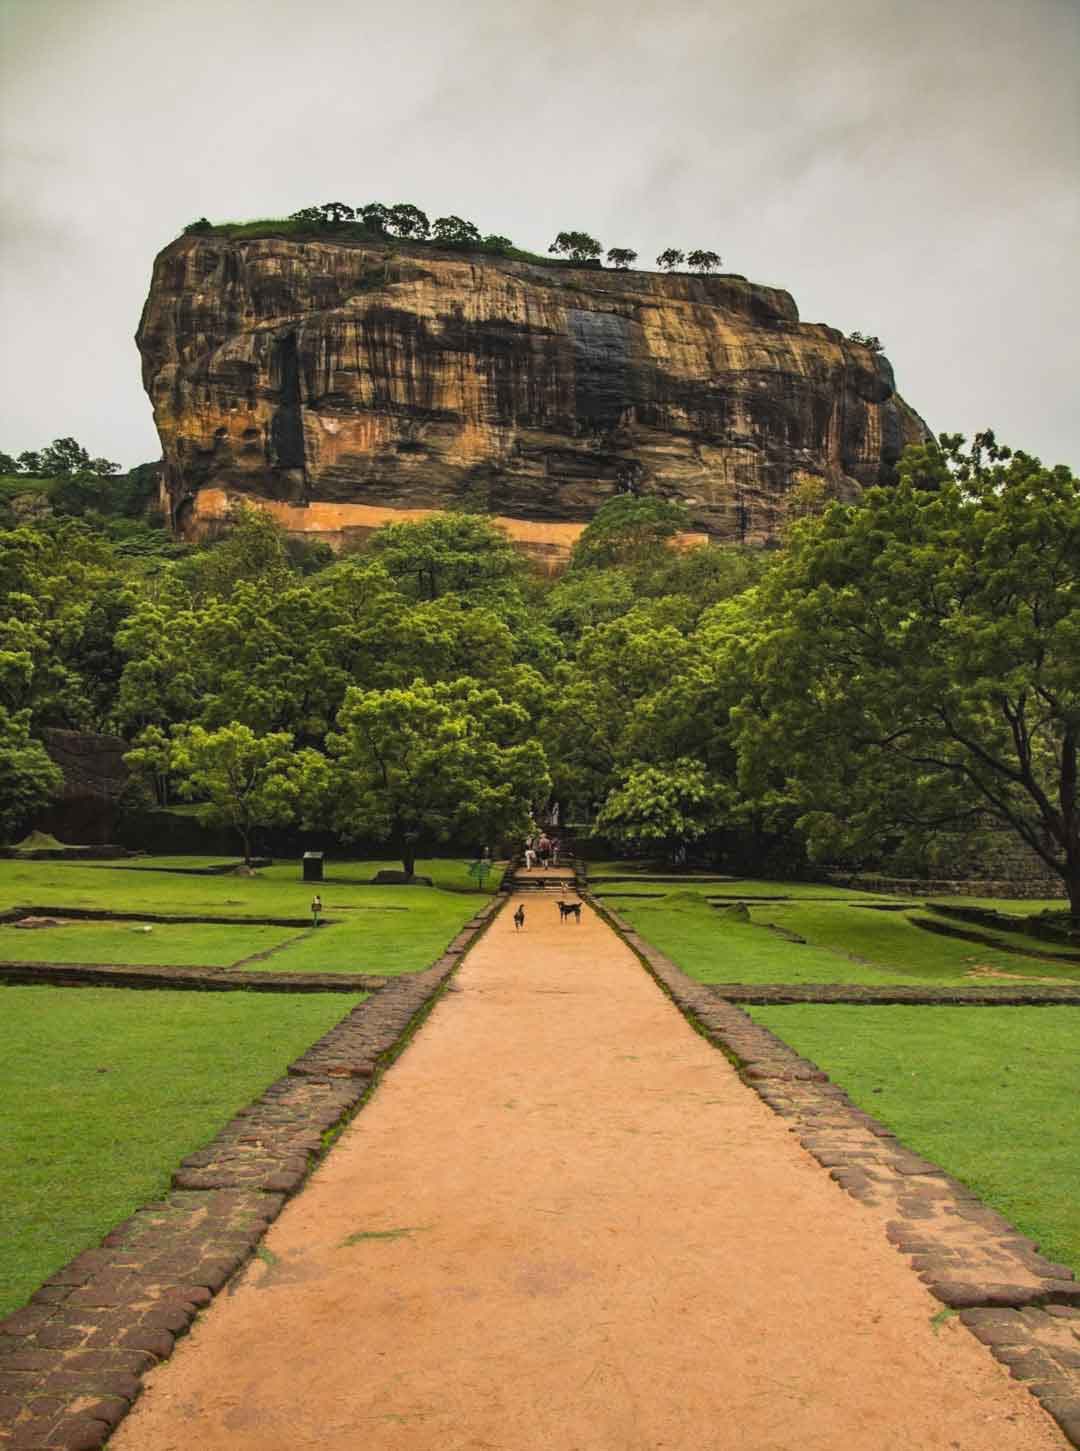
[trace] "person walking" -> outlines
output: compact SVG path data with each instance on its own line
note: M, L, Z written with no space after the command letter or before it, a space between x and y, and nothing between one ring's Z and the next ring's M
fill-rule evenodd
M312 923L313 927L318 927L320 916L323 910L323 906L320 895L316 894L313 898L311 903Z
M551 848L551 842L549 837L545 833L540 836L538 847L540 864L545 867L548 865Z

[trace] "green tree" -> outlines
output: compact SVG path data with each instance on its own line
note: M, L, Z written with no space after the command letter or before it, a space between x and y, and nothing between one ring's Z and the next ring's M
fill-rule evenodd
M431 240L450 246L467 246L480 243L481 235L475 224L453 215L451 216L437 218L431 228Z
M705 273L710 273L718 269L722 261L721 256L714 251L701 249L690 251L686 258L687 264L691 269Z
M638 253L632 249L620 248L610 248L607 253L607 262L620 270L631 268L638 258Z
M388 210L387 226L397 237L421 240L427 238L430 229L428 219L425 213L413 204L397 203Z
M31 476L38 477L46 476L46 471L42 468L41 456L40 452L27 450L19 454L17 460L19 471Z
M357 216L368 230L381 234L386 232L390 219L390 208L379 202L371 202L357 208Z
M568 256L571 261L579 264L598 260L603 254L602 244L590 235L580 231L564 231L559 233L549 248L549 253Z
M56 439L40 452L40 465L43 472L47 475L74 474L89 470L90 454L74 438L66 437Z
M658 254L656 261L658 266L670 272L682 266L686 259L684 252L671 246Z
M663 845L673 861L681 849L698 840L722 822L728 802L727 792L722 785L710 779L702 762L684 757L663 766L635 763L624 771L620 785L610 793L595 823L596 831L638 848Z
M210 732L198 725L179 729L173 734L170 768L180 778L179 794L201 801L200 817L206 825L227 826L241 837L245 862L250 861L252 834L259 827L287 824L295 818L305 769L311 769L310 753L294 753L292 735L286 732L258 736L246 726L234 722ZM145 763L136 751L134 763L141 769Z
M321 209L317 206L310 206L298 210L290 215L289 220L305 223L320 223L323 219Z
M271 515L255 507L244 505L233 517L223 538L208 548L184 561L180 571L196 596L227 596L236 585L243 581L260 583L267 590L283 588L291 580L292 574L284 532Z
M505 534L480 516L445 512L420 521L385 525L372 536L370 547L373 556L399 584L417 599L434 600L447 593L454 592L477 602L504 594L522 575L522 562Z
M528 737L527 712L471 680L461 679L431 686L416 680L409 688L378 691L349 690L339 716L339 733L329 738L329 749L338 762L320 794L310 779L308 820L328 820L345 835L389 841L411 877L420 845L458 838L486 841L525 827L533 801L545 799L551 783L540 743Z
M9 475L18 473L20 470L20 466L16 458L3 452L0 452L0 474Z
M834 504L820 517L793 526L788 553L756 591L756 627L733 648L747 652L748 695L734 714L742 777L757 789L771 770L785 773L815 855L880 851L888 834L959 832L988 816L1006 824L1063 880L1074 916L1080 912L1080 486L1067 467L1044 468L1036 458L1002 449L988 433L964 453L956 436L904 453L897 488L871 490L855 505Z
M482 238L482 246L485 251L503 255L511 251L514 245L510 238L497 234L488 234Z
M336 224L341 222L354 220L357 212L349 205L339 201L320 204L318 210L322 219L329 224Z
M18 827L29 821L33 814L63 788L63 774L49 757L41 743L30 736L30 711L11 711L0 704L0 840L7 842Z
M574 544L571 565L573 571L585 567L602 567L618 564L641 564L645 559L654 560L676 534L689 528L690 517L685 505L653 495L620 494L614 497L601 507Z

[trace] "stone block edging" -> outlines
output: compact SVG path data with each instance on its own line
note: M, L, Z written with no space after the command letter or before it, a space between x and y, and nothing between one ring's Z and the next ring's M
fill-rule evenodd
M801 1143L847 1194L890 1215L886 1232L891 1243L906 1256L932 1294L955 1314L1040 1401L1073 1445L1080 1448L1080 1288L1070 1267L1046 1260L1031 1241L957 1179L902 1144L892 1132L854 1104L814 1063L800 1056L711 985L698 984L612 910L590 896L590 905L614 928L693 1025L734 1063L743 1079L775 1113L784 1118Z
M1061 986L979 985L947 988L832 984L759 984L713 983L705 985L714 996L728 1002L759 1006L810 1004L891 1005L1012 1007L1019 1006L1080 1006L1080 986L1080 982Z
M207 991L310 992L371 992L380 990L396 979L367 974L258 972L245 970L193 968L177 966L106 964L73 964L30 962L0 962L0 984L69 987L105 987Z
M161 1201L147 1205L46 1280L25 1306L0 1321L0 1448L4 1451L92 1451L102 1446L140 1393L143 1373L171 1354L175 1340L257 1249L263 1234L373 1089L381 1073L403 1049L445 987L465 951L477 940L506 899L492 896L427 971L390 980L288 1066L288 1072L227 1124L207 1146L186 1158L173 1174L173 1188Z

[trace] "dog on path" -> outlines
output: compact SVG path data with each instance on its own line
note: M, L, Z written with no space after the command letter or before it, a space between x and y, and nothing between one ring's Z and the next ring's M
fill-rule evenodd
M561 901L557 904L560 912L560 921L564 922L569 918L573 917L580 926L581 919L581 902L569 903Z
M513 919L515 926L515 930L522 930L525 920L525 911L522 903L514 914Z

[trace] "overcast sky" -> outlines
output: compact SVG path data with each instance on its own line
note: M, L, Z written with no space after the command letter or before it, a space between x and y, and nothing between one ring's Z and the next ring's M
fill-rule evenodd
M673 0L455 0L184 0L166 7L139 0L0 0L3 226L0 276L4 353L0 449L15 453L66 434L127 466L160 455L133 339L154 256L189 220L276 217L320 200L415 202L432 216L453 212L538 251L561 229L580 229L651 258L668 245L717 249L727 269L792 291L803 318L881 336L903 394L937 432L994 427L1003 441L1080 469L1080 3L1076 0L719 0L700 5Z

